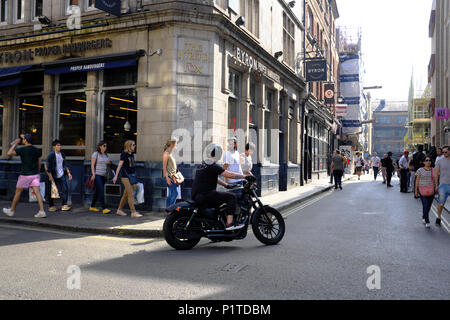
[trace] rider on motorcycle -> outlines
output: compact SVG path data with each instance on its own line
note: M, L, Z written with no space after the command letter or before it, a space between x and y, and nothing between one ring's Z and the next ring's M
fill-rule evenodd
M246 175L239 174L225 170L215 162L220 159L222 154L222 147L212 144L207 147L206 152L207 158L196 172L196 174L192 189L192 199L201 205L216 208L225 202L227 205L227 219L226 230L235 230L243 228L244 224L235 223L233 220L237 207L237 199L235 195L231 193L221 192L216 191L217 183L227 188L231 187L219 178L219 176L231 179L245 179Z

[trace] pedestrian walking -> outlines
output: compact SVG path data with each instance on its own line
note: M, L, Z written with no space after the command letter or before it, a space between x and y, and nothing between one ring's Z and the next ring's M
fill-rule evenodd
M395 169L394 164L392 158L392 152L388 152L387 157L382 160L383 165L386 169L386 183L388 188L390 187L394 187L391 184L392 175Z
M336 150L332 159L331 168L332 171L334 176L335 188L336 189L340 188L342 191L342 179L344 172L345 164L345 160L343 156L341 155L339 150Z
M447 198L450 193L450 147L446 145L443 149L444 158L440 159L437 163L435 168L435 172L434 181L435 179L436 192L438 192L439 196L438 216L435 223L437 227L441 225L441 219L442 211L445 205Z
M384 167L385 162L384 160L386 159L388 155L386 154L384 154L380 162L381 167L380 168L380 169L382 173L383 180L383 184L386 184L387 174L386 169L385 165Z
M378 174L380 169L381 163L381 159L377 156L377 152L374 152L372 158L370 159L370 163L372 167L374 175L374 179L376 182Z
M233 172L238 174L243 175L242 167L241 166L240 155L238 151L237 138L233 137L228 140L228 146L226 154L225 153L223 161L224 163L223 168L227 171ZM242 181L242 179L235 179L225 178L225 181L227 184L232 183L237 183Z
M253 175L251 171L252 171L253 165L252 155L254 152L256 147L255 144L251 143L247 143L245 147L245 152L241 154L240 160L241 164L241 167L244 175Z
M33 216L36 218L45 218L46 215L43 204L43 200L40 191L40 173L42 151L34 146L32 144L32 134L25 134L22 139L20 138L15 140L7 153L8 156L20 156L22 164L21 172L16 185L16 191L10 208L3 208L3 212L8 216L13 216L21 195L24 189L32 188L38 201L39 207L39 212ZM18 147L19 143L24 143L24 147Z
M400 192L404 193L408 193L407 175L409 168L408 160L409 152L405 150L402 156L399 161L398 165L400 170L400 176L399 174L400 180Z
M62 146L60 140L54 140L52 143L53 151L48 155L47 160L47 174L49 178L49 183L46 189L47 198L49 205L48 212L54 212L58 210L54 204L54 200L52 197L51 187L54 183L56 186L62 203L61 211L69 211L71 208L67 205L68 197L68 186L66 176L67 176L69 180L72 180L72 176L70 171L67 165L65 153L61 151Z
M433 169L431 166L432 162L432 158L430 156L426 156L424 160L424 167L419 168L416 174L417 177L415 191L415 195L420 198L422 202L423 212L422 220L426 228L430 228L429 213L432 206L434 200L435 190L436 190L435 185Z
M425 159L425 155L423 151L423 145L418 145L417 147L418 151L414 152L412 158L411 163L413 170L413 172L411 172L410 183L411 187L415 190L415 185L416 177L415 172L416 174L417 170L423 166L423 160ZM414 193L415 198L417 199L417 198Z
M355 168L355 172L358 177L358 180L360 180L360 178L362 171L362 158L360 153L358 152L357 151L356 156L354 159Z
M438 149L437 147L436 153L437 151L437 156L435 162L435 167L437 163L443 158L444 158L444 156L443 151L441 147L439 147Z
M91 180L93 180L95 184L95 193L89 210L93 212L98 212L101 210L96 207L97 201L99 202L101 207L102 213L107 214L112 211L106 208L104 193L105 186L107 179L108 167L111 163L110 159L107 152L107 143L104 141L100 141L97 145L96 150L91 157L91 169L92 175Z
M435 165L435 162L437 158L438 154L437 156L437 150L435 146L431 146L430 150L427 154L428 157L429 155L432 161L432 165L431 165L434 169Z
M334 177L333 170L333 157L337 154L336 151L333 151L333 153L331 157L330 166L330 184L333 184Z
M136 175L135 162L133 151L134 153L136 146L135 142L131 140L127 140L124 145L124 150L121 154L119 163L113 181L114 185L116 183L119 173L122 173L121 177L121 181L124 186L125 190L123 195L120 201L118 209L116 214L122 216L127 216L123 209L127 201L131 212L131 217L138 218L143 216L137 212L134 205L134 191L138 182Z
M166 209L175 203L178 196L178 184L175 183L176 178L175 177L178 171L176 162L172 154L173 150L177 147L177 139L173 138L168 139L164 147L163 160L163 172L168 188L168 194L166 202Z

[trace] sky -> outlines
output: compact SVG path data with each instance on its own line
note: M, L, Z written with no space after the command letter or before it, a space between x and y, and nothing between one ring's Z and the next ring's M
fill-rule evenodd
M336 22L336 26L361 27L362 35L362 55L365 67L364 86L383 86L383 89L371 90L371 94L375 99L398 100L408 100L411 75L414 69L414 84L416 92L425 90L428 80L428 65L431 53L431 40L428 36L428 28L432 5L432 0L336 0L340 16Z

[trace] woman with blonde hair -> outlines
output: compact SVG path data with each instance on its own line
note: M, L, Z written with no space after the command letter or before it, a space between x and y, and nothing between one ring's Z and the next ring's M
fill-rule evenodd
M131 140L127 140L124 145L124 150L121 154L119 164L116 170L116 174L113 180L114 185L115 184L119 173L122 172L121 181L124 186L125 190L120 202L118 209L116 213L121 216L126 216L126 213L122 210L128 200L128 204L131 211L131 217L136 218L142 217L142 215L136 212L134 204L134 191L138 182L137 179L135 167L135 161L133 152L135 151L136 146L135 142Z
M178 196L178 186L175 182L173 177L177 174L177 165L175 160L172 155L172 151L176 148L177 142L177 138L171 138L167 140L167 141L164 147L163 160L163 173L167 183L168 187L168 194L166 202L166 208L170 206L175 203Z

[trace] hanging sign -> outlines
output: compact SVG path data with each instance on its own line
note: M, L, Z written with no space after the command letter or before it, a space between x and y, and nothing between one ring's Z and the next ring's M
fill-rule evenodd
M324 92L325 100L325 104L330 105L334 105L335 103L335 99L334 84L332 83L326 83L324 86Z
M107 12L119 17L121 16L121 0L96 0L95 3L95 8L99 9L103 11Z
M313 59L315 60L310 60L306 61L306 81L309 82L314 82L327 81L327 61L324 59Z
M435 118L438 119L448 119L449 117L449 109L447 108L436 108L435 111Z

